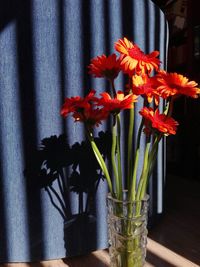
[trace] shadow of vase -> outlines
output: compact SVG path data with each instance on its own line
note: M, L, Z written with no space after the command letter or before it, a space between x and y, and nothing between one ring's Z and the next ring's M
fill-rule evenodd
M76 214L72 216L70 220L66 220L64 223L64 234L65 246L67 253L68 254L72 256L75 255L82 255L84 249L84 253L95 250L96 246L96 216L93 215L88 213L83 213L79 214Z
M100 168L88 141L84 141L80 143L76 143L70 146L65 135L53 136L43 139L39 148L32 151L24 173L30 187L36 187L40 190L44 190L47 193L51 203L63 219L64 243L66 252L66 256L80 255L96 249L97 237L96 233L97 231L96 208L96 193L98 189L100 181L104 178ZM109 133L100 132L98 136L95 140L105 160L109 155L110 148L109 146L111 137Z

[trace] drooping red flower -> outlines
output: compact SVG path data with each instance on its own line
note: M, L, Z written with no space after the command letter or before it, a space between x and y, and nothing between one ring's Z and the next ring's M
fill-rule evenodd
M112 54L107 57L107 56L103 54L103 55L97 57L92 59L90 65L88 66L89 70L89 74L94 75L92 76L100 78L104 77L110 80L112 80L116 78L121 70L120 65L120 61L115 54Z
M159 96L156 91L157 82L156 82L154 77L150 77L146 74L142 75L137 75L137 74L132 76L132 90L133 94L137 95L141 95L145 97L146 97L148 102L151 103L153 98L154 98L156 104L158 105L159 101Z
M89 94L83 98L79 96L68 98L65 99L65 102L61 110L61 115L65 117L71 113L76 122L83 122L89 126L91 127L95 126L99 126L100 123L108 117L109 113L105 109L101 108L96 108L96 103L98 99L95 95L95 91L91 90Z
M154 70L158 70L160 64L160 60L156 57L160 54L159 53L158 51L154 51L149 54L145 54L136 44L134 44L126 38L122 38L124 39L119 39L115 44L115 49L120 53L122 57L121 62L121 66L123 71L131 76L135 73L140 74L148 73L149 74Z
M95 93L96 93L95 90L91 90L89 94L85 97L83 98L79 96L77 96L69 98L65 98L65 101L61 109L61 114L64 118L65 117L70 114L68 113L76 112L80 112L85 109L89 109L91 105L91 102L96 100Z
M119 90L114 98L113 98L107 93L106 92L102 93L101 94L102 97L98 100L97 105L102 106L108 111L112 113L118 113L122 110L126 109L130 109L133 108L133 103L137 101L137 96L133 94L124 95L124 93L120 91Z
M102 109L96 108L94 109L92 105L90 108L85 109L81 112L74 112L73 117L75 120L75 122L83 122L87 125L91 127L98 126L100 125L103 120L106 120L109 114L105 109L101 108Z
M168 73L164 71L160 71L158 75L156 77L159 84L157 88L157 91L160 95L162 97L165 99L171 96L178 96L183 95L194 98L197 98L200 93L200 88L196 87L199 85L194 81L189 81L189 79L180 74L176 73Z
M151 108L144 107L139 113L145 118L145 127L144 131L148 133L152 131L152 129L156 129L157 130L165 135L169 135L171 134L175 135L177 130L178 122L173 119L174 118L169 117L164 114L160 114L158 109L155 110L155 111Z

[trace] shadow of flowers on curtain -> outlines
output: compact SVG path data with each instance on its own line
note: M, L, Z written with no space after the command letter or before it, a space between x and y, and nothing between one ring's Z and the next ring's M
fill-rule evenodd
M64 237L67 254L73 255L82 250L84 243L89 239L94 238L93 242L89 242L94 246L96 242L94 234L96 231L95 204L95 197L100 181L104 178L88 141L84 141L80 143L76 143L70 146L67 141L67 137L63 135L58 136L54 135L43 139L39 148L32 151L25 170L24 173L30 187L36 187L40 190L44 188L52 204L57 210L64 222ZM111 137L109 133L100 132L96 140L96 142L104 158L108 158L110 149L109 144L111 144ZM75 194L76 196L76 213L72 212L74 203L74 199L71 201Z

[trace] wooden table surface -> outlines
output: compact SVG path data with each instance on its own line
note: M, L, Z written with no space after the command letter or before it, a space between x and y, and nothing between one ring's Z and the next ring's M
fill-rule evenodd
M109 260L109 256L107 250L99 250L101 251L96 251L88 255L71 258L39 262L35 263L10 263L0 264L0 267L110 267ZM200 266L192 262L180 255L174 252L149 238L148 237L147 256L147 261L144 267L196 267Z

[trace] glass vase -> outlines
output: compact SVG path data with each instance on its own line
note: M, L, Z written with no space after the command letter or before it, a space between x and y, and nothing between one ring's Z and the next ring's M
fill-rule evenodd
M124 190L122 200L117 199L108 194L107 200L108 216L108 231L109 253L110 257L111 267L140 267L144 266L145 262L146 254L147 236L148 202L149 198L147 194L144 199L140 201L128 201L128 192Z

